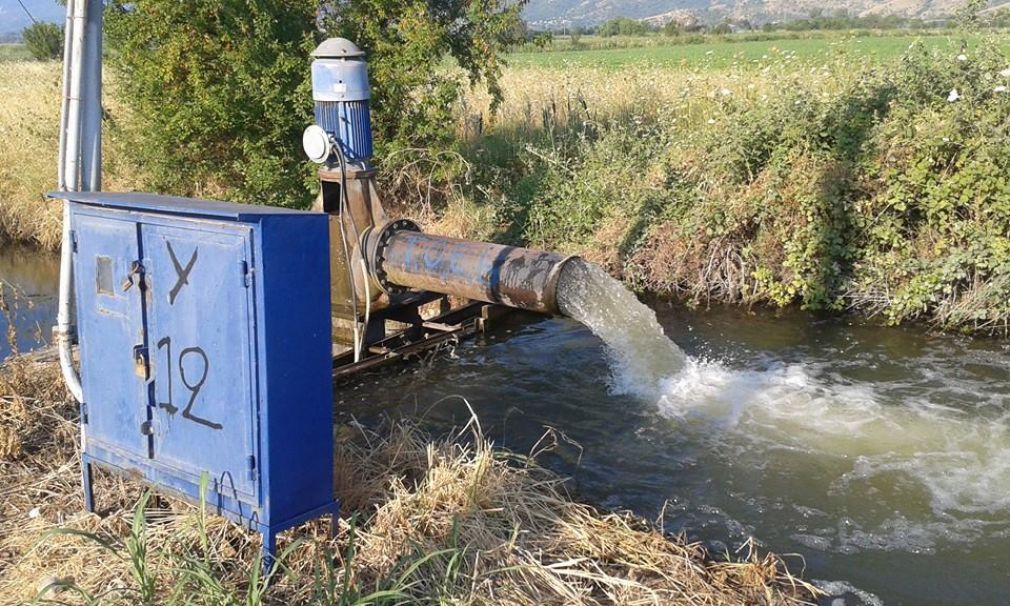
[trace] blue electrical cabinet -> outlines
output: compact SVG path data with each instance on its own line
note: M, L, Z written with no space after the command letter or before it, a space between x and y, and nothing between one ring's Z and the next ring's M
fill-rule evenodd
M98 464L143 480L178 496L197 502L202 494L213 510L264 534L264 551L273 553L276 533L324 514L338 513L333 494L332 377L328 218L321 213L142 194L60 193L51 196L69 201L70 209L82 385L85 399L82 409L84 484L87 508L93 509L91 464Z

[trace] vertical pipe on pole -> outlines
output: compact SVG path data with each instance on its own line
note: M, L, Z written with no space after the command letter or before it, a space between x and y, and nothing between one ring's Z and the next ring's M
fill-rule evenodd
M73 8L75 0L68 0L67 4L65 24L65 41L63 55L63 76L61 106L61 114L59 140L58 169L58 189L66 192L65 167L67 139L67 126L71 65L71 59L73 35Z
M82 57L84 53L88 0L69 0L68 5L68 25L71 32L70 54L63 59L71 63L65 70L69 76L69 88L65 101L65 145L62 150L63 170L63 188L68 191L80 191L81 125ZM55 333L63 375L69 391L79 402L83 402L83 390L78 376L73 366L71 317L73 272L73 245L71 234L69 202L65 201L63 211L63 237L62 241L59 303ZM92 3L101 3L101 0L91 0Z
M83 90L85 67L83 63L85 48L87 13L88 0L73 0L73 26L70 59L70 84L67 102L67 141L65 153L65 178L68 191L80 191L82 90Z

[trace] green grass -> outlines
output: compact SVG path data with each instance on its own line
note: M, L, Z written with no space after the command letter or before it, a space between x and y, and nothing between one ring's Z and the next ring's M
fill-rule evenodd
M17 43L0 43L0 61L23 60L31 60L32 58L25 45Z
M839 59L866 62L886 61L900 57L914 40L919 40L929 47L958 54L961 42L957 35L870 35L862 36L840 34L816 38L767 40L731 42L721 39L695 44L679 44L644 46L633 46L629 43L628 48L516 52L509 56L510 64L517 67L541 67L556 68L577 66L616 69L632 66L696 69L724 69L734 67L748 67L761 68L772 62L789 61L798 64L817 64ZM1005 35L1004 49L1010 49L1010 35Z

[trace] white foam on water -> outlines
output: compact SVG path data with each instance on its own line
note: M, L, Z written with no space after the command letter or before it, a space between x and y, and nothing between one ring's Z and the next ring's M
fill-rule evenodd
M870 482L877 477L899 474L914 480L928 491L934 514L959 513L978 514L1010 511L1010 429L1005 418L992 419L942 406L925 399L897 402L880 394L868 385L831 384L816 376L817 365L785 365L765 370L733 370L719 363L689 360L683 369L663 381L664 390L658 402L660 413L668 418L703 424L706 430L718 427L755 454L762 448L788 448L801 453L851 459L851 471L839 477L831 489L841 497L853 486Z
M920 396L884 394L869 384L857 384L834 378L827 364L783 364L760 370L731 368L719 362L689 359L666 337L653 311L597 266L575 260L566 267L559 282L559 303L566 314L583 323L605 342L610 359L612 391L656 402L660 415L683 424L683 430L716 435L729 456L760 460L783 450L815 460L841 461L842 472L828 488L830 494L844 500L857 491L865 497L877 491L874 482L893 487L897 476L927 495L926 511L909 515L926 519L908 520L899 511L905 503L891 503L896 514L867 531L858 530L836 540L844 548L908 548L911 552L932 549L932 542L967 523L985 525L1010 513L1010 423L1007 415L976 414L930 399L928 390L919 390ZM1005 411L1005 402L994 408Z
M829 597L831 606L884 606L884 602L877 596L873 594L862 590L845 581L814 581L814 585L826 593Z

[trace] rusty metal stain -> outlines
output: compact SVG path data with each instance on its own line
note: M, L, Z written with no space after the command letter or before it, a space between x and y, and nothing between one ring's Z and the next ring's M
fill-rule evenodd
M557 275L564 264L570 259L558 254L500 245L468 241L426 234L414 231L400 231L393 235L381 251L381 257L372 267L380 266L388 282L404 287L452 295L544 313L558 314L556 299Z

